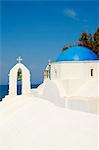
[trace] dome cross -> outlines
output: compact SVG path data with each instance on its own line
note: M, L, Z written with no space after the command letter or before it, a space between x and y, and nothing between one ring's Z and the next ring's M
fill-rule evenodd
M17 62L20 63L22 62L20 61L24 60L19 56L17 59Z

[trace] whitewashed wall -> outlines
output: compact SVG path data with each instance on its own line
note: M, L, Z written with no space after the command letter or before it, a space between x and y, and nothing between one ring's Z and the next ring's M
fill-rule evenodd
M61 77L61 64L57 63L52 63L51 66L51 80L58 79L62 78Z
M87 61L83 62L60 62L52 63L51 66L51 78L52 80L57 79L61 81L64 88L66 92L67 96L86 96L90 97L91 96L95 97L99 96L97 92L97 91L99 88L99 86L97 86L98 82L97 83L98 79L99 65L99 61ZM91 69L93 69L93 76L91 76ZM56 70L57 74L56 76L55 72ZM90 93L90 89L92 90ZM92 89L93 87L93 91Z
M98 71L97 74L97 94L99 98L99 64L98 62L97 67L98 68L97 71Z

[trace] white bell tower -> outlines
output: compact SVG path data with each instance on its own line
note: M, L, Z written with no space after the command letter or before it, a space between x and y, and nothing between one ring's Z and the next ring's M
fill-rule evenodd
M20 94L24 96L25 95L30 95L31 88L30 85L31 87L30 80L30 73L28 69L27 70L26 66L21 63L22 59L20 56L18 59L17 57L17 61L18 63L10 70L9 77L9 96L17 96L17 85L18 71L21 70L22 82L22 88L21 86L22 90L21 91L23 92Z

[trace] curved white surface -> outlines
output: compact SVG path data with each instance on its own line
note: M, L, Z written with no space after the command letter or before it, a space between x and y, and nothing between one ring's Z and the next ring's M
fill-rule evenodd
M61 108L56 106L50 102L46 100L34 97L25 97L19 96L11 100L7 99L4 101L0 103L0 146L3 146L12 150L12 148L53 148L51 147L60 148L76 148L80 149L89 148L94 148L94 150L97 146L97 115L75 111L69 110L65 108Z

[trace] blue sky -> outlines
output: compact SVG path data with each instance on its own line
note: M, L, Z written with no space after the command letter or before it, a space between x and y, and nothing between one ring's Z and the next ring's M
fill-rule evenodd
M99 22L98 9L99 5L98 1L2 1L0 4L1 11L0 16L0 27L1 25L0 32L1 37L0 44L1 42L0 55L0 84L6 84L8 80L8 76L7 75L10 69L15 65L17 56L21 56L23 59L23 63L30 69L31 73L31 79L32 83L40 83L43 78L43 71L49 59L53 61L57 58L61 51L64 45L67 44L75 43L79 37L81 32L87 31L93 33L95 32L97 26L99 26Z

